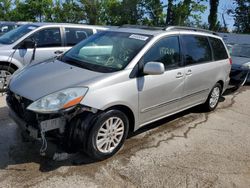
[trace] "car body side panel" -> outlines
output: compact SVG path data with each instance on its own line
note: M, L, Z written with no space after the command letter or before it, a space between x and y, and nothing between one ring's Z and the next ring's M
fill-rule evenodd
M222 60L223 61L219 61L203 63L185 67L185 71L187 74L190 70L192 74L186 76L185 84L184 89L184 95L183 104L184 102L186 107L187 106L200 103L205 102L210 92L215 84L219 81L223 81L224 85L227 81L227 76L224 76L228 74L227 72L226 74L227 67L230 67L229 62L230 61L226 62L227 66L224 62L228 60Z
M111 107L118 105L122 105L127 107L133 112L135 120L135 131L138 127L138 123L139 125L138 118L138 83L136 78L129 79L129 75L131 71L132 70L125 70L119 73L121 74L115 75L103 80L101 80L95 84L90 87L87 94L86 95L83 99L81 103L83 105L101 110L105 110Z

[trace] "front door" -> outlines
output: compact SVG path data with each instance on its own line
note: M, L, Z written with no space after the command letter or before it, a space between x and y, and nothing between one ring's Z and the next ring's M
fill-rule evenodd
M40 30L36 32L29 37L35 40L37 44L34 61L33 59L31 63L37 63L57 56L59 52L60 53L64 53L65 49L62 45L62 41L61 32L59 27L56 27L52 28L48 28ZM18 53L15 53L15 56L21 56L17 59L21 59L21 60L23 64L27 64L31 62L33 51L33 49L18 49Z
M183 95L183 87L185 78L184 71L184 67L181 66L181 60L179 40L179 36L171 36L162 39L155 44L144 56L141 61L145 64L145 63L154 61L163 63L165 67L165 73L161 75L145 75L138 78L139 102L139 116L140 124L142 125L148 122L155 120L164 116L180 110L181 106L181 99Z

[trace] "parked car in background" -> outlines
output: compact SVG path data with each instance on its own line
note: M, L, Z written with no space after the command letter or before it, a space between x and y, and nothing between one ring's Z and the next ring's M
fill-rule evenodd
M209 111L214 110L219 102L219 98L228 86L231 63L230 57L225 45L220 37L208 31L200 30L196 28L177 27L157 28L133 28L129 27L122 27L116 30L108 30L92 36L78 44L59 58L27 67L14 75L11 80L7 94L7 102L10 108L10 114L20 127L36 139L41 138L43 142L41 150L42 154L46 149L47 143L46 138L50 137L60 140L67 151L75 151L82 150L95 159L104 159L113 155L121 148L129 132L134 132L145 125L200 104Z
M250 78L249 74L250 70L250 44L237 44L233 45L230 45L229 47L232 59L232 66L230 75L231 81L230 80L230 85L234 85L238 86L242 85L246 82L250 83Z
M6 82L13 73L18 69L23 67L31 62L34 63L40 62L50 58L52 58L61 54L68 50L73 46L84 39L100 31L106 30L107 28L99 26L84 25L76 24L52 23L33 23L21 26L5 34L0 37L0 88L6 87Z
M20 26L26 24L30 23L28 22L12 22L0 21L0 36Z

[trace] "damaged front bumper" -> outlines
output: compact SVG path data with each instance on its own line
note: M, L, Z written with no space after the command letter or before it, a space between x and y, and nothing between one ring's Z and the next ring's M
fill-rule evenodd
M26 109L29 105L33 102L8 90L6 100L9 107L9 115L16 123L24 133L33 139L38 140L42 142L42 146L39 152L44 155L47 148L47 138L51 138L58 141L57 143L61 143L64 141L64 137L71 122L81 114L81 115L86 112L91 112L91 114L94 114L98 111L95 109L80 105L76 106L73 108L54 114L39 114ZM46 134L46 139L45 137Z
M10 108L9 109L9 115L15 122L19 127L20 129L26 133L32 138L36 140L41 140L41 133L45 133L54 130L58 130L61 135L64 131L66 125L66 121L63 117L51 119L43 121L41 121L38 125L38 127L33 125L30 125L24 121Z

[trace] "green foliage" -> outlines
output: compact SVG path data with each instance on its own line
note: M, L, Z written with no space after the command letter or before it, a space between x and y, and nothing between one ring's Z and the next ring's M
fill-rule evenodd
M6 21L10 20L9 17L11 10L11 4L12 6L11 0L1 0L0 3L0 20L8 20Z
M173 0L169 0L168 3L167 15L166 22L167 25L182 25L180 26L190 25L190 23L198 23L201 21L201 17L200 13L204 13L206 9L206 6L201 3L206 2L206 0L188 0L178 1L175 5Z
M27 21L50 22L60 22L77 23L98 24L115 25L130 24L141 24L153 26L178 25L203 27L208 29L208 25L202 22L201 16L205 11L208 6L208 0L138 0L0 0L0 20L13 21ZM237 7L233 13L235 17L235 25L238 32L250 33L250 9L250 0L235 0ZM217 12L219 0L209 0L210 8L210 14L208 19L209 25L209 29L214 30L221 30L223 28L217 19Z
M234 26L236 27L236 32L245 33L250 33L250 0L235 0L238 6L237 7L235 10L234 16L235 18L235 22Z

